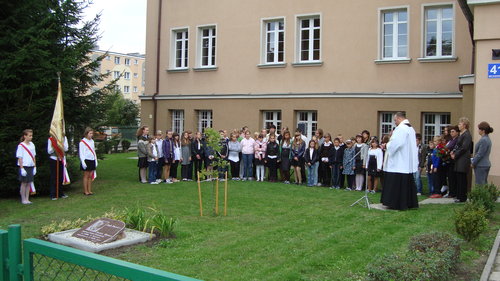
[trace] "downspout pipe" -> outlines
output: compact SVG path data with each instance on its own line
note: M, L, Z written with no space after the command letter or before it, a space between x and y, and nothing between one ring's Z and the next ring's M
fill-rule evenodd
M474 17L472 12L467 2L467 0L457 0L460 7L468 23L469 29L469 33L471 38L472 46L472 53L471 70L471 74L475 74L475 55L476 45L474 39Z
M161 35L161 30L162 8L162 0L159 0L158 12L158 16L157 39L157 43L156 66L156 79L155 92L152 97L153 103L153 134L155 134L157 130L157 101L156 97L158 96L159 92L160 67Z

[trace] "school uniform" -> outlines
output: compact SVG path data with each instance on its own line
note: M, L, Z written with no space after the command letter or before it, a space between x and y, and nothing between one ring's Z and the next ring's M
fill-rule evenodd
M181 176L183 180L192 180L192 175L191 160L188 158L192 157L191 146L192 148L191 143L181 144L181 156L182 160L181 165ZM191 174L189 171L191 168Z
M330 140L329 142L325 142L320 146L319 153L319 175L321 176L319 179L319 183L320 181L323 186L330 186L331 178L331 170L329 166L329 159L331 152L333 148L333 144Z
M307 185L310 186L316 186L318 181L318 171L319 161L318 163L319 157L318 151L317 149L308 147L305 152L304 155L304 160L307 171Z
M33 141L28 144L21 142L18 146L16 152L16 158L19 159L21 158L23 163L23 168L27 174L23 176L22 170L18 168L18 180L23 183L28 183L34 181L34 176L36 173L36 167L34 159L36 156L36 149ZM19 166L19 160L16 165Z
M194 170L196 173L201 171L202 169L204 158L204 147L205 145L203 140L201 140L195 139L191 144L191 152L192 162L194 165Z
M180 143L176 142L172 140L171 143L173 143L173 158L171 162L171 166L170 173L172 179L177 179L178 167L181 157L181 148Z
M155 144L157 148L158 159L156 171L156 179L161 179L163 170L163 166L165 165L165 160L163 150L163 146L164 140L160 138L161 139L156 139L156 143Z
M291 156L292 155L291 150L292 145L291 143L287 143L283 141L280 145L280 152L279 150L280 155L279 158L281 162L280 167L282 178L285 182L285 183L289 183L290 179Z
M279 155L279 144L275 141L276 142L271 142L267 143L266 150L266 162L269 172L269 182L273 182L277 181L277 163Z
M95 152L95 144L93 139L90 139L84 138L80 141L79 146L79 157L81 162L80 167L82 171L95 171L98 165L98 164ZM85 163L85 165L82 164Z
M146 149L147 141L147 136L139 136L137 142L137 147L138 163L137 165L139 169L139 181L142 182L142 180L140 174L140 170L148 167L147 156L147 147Z
M225 139L221 139L221 140L219 143L220 148L220 152L217 152L217 156L221 159L223 160L227 160L229 152L228 149L228 140L226 137ZM225 179L225 175L228 170L227 164L225 165L216 167L219 173L219 179Z
M59 159L53 146L51 138L49 137L47 147L47 152L49 156L50 180L49 178L50 197L51 199L58 198L57 193L58 193L60 197L67 197L62 190L63 183L64 183L67 171L65 165L66 159ZM67 152L69 147L67 139L65 135L63 143L63 152ZM57 182L59 187L59 191L57 192Z
M157 149L156 143L149 143L147 146L148 157L149 171L148 177L149 183L155 183L157 178L156 179L157 172L158 160L158 147Z
M229 141L228 144L228 159L230 164L232 180L239 179L240 173L240 157L239 157L241 150L241 146L240 142L236 141Z
M328 157L328 161L331 167L331 174L332 176L331 181L332 187L336 188L340 188L340 179L342 175L340 167L341 168L343 160L343 156L344 150L339 146L334 146L331 150L330 156Z

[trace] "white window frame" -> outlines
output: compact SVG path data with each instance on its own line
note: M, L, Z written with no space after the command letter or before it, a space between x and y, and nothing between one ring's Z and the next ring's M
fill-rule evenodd
M116 79L120 78L120 71L113 71L113 78Z
M138 92L138 87L137 86L133 86L133 92L136 93Z
M130 80L130 72L124 72L124 79L126 80Z
M108 54L106 57L106 60L110 61L108 60L110 60L110 56Z
M299 128L299 124L305 124L306 126L305 132L302 133L309 139L311 139L314 133L318 128L317 126L318 122L318 112L314 110L299 110L301 111L296 111L296 128ZM300 120L300 116L303 112L307 114L307 120ZM316 115L316 120L313 120L314 114Z
M190 33L188 27L177 27L171 29L171 33L170 64L170 69L188 69L189 65L189 37ZM181 47L181 55L182 59L181 62L181 66L177 66L177 44L179 41L182 42ZM182 33L183 35L181 39L177 39L177 33Z
M129 92L130 94L130 86L124 86L124 93L128 94Z
M379 49L379 60L387 61L402 60L409 60L410 46L410 10L410 6L396 6L394 7L385 7L379 9L379 35L378 39L379 43L378 45ZM406 56L402 57L398 56L399 44L398 36L399 28L399 23L405 23L400 21L393 21L393 56L389 57L385 57L384 42L384 36L385 38L384 29L384 15L387 13L396 13L404 10L407 14L406 25L406 35L407 39L406 52ZM394 48L395 45L398 48Z
M453 2L445 2L441 3L428 4L422 5L422 41L421 58L427 59L451 58L455 57L455 33L456 15L455 6ZM442 15L442 8L449 8L451 7L453 15L452 22L452 50L451 55L442 56L442 52L442 19L439 15ZM437 22L436 27L437 36L436 45L436 56L427 56L427 22L426 13L427 9L440 9Z
M394 115L398 112L394 111L382 111L384 112L379 112L379 140L382 140L383 136L390 133L390 131L388 132L384 132L383 127L386 126L390 126L392 127L391 130L395 128L396 126L395 122L394 121ZM389 121L384 121L384 115L388 115L389 117Z
M295 62L298 63L317 63L322 62L322 45L323 39L322 41L323 26L322 17L321 13L314 13L312 14L296 15L296 31L295 38L296 43ZM317 18L320 20L319 33L320 33L319 52L319 59L314 60L314 40L310 40L309 45L309 58L311 59L306 60L302 60L301 55L301 43L302 37L301 30L302 32L301 24L303 20L313 20ZM310 37L314 35L314 27L310 25L309 29L309 33Z
M272 18L265 18L261 19L261 64L263 65L284 64L286 60L286 21L285 17L274 17ZM283 22L283 30L276 29L272 32L276 33L274 42L277 47L274 52L274 62L267 61L267 34L270 33L267 29L267 24L273 22L279 22ZM283 33L283 60L279 62L279 33Z
M138 60L136 59L134 59L134 65L138 65Z
M445 127L449 126L451 124L449 123L444 123L442 119L443 114L444 115L448 115L448 118L450 122L451 120L451 113L449 112L423 112L422 115L422 139L423 143L427 144L429 140L431 140L434 136L439 135L441 135ZM427 123L426 120L426 115L434 115L435 119L435 123ZM428 126L434 127L434 135L431 136L426 133L428 132L424 129Z
M114 60L115 64L120 64L120 57L119 56L115 56Z
M124 64L126 65L130 65L130 59L129 58L125 58L124 60Z
M268 129L268 125L272 124L276 126L276 129L277 133L281 132L282 117L282 113L281 110L263 110L262 113L262 118L263 122L262 124L263 128ZM272 114L272 118L271 119L267 119L267 115L268 113Z
M217 53L218 37L219 33L218 28L216 24L209 24L207 25L203 25L197 26L197 65L196 63L197 68L217 68ZM203 60L202 51L203 53L203 38L204 40L203 31L203 30L207 29L211 29L215 30L215 35L211 34L209 35L208 39L215 38L215 50L213 50L212 40L209 40L208 57L210 58L210 62L207 66L202 64ZM211 61L212 55L214 58L214 62L212 65Z
M136 78L138 78L138 73L134 73L133 77Z
M171 115L171 119L172 123L171 124L171 128L173 132L177 132L180 136L183 133L184 129L184 110L170 110Z
M212 128L213 116L213 111L211 110L197 110L198 122L198 127L197 125L198 131L203 133L205 128ZM206 116L203 115L206 114Z

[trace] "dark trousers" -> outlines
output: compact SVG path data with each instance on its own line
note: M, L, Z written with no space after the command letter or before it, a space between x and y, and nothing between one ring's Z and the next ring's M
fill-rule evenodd
M341 168L340 171L340 181L339 186L340 188L344 188L345 182L345 175L343 173L343 168Z
M284 182L285 181L290 181L290 170L281 170L281 176Z
M192 157L193 161L191 162L194 163L194 171L197 176L197 172L200 172L202 169L203 159L197 159L196 157Z
M454 164L450 164L450 166L448 166L447 174L449 190L449 197L456 197L457 193L457 188L456 184L457 184L456 172L454 172Z
M192 179L192 177L190 178L189 175L190 169L192 174L191 164L187 164L189 165L181 165L181 175L182 179L188 179Z
M188 166L187 170L188 170L186 175L188 176L186 177L188 179L193 179L193 164L191 161L191 163L186 166ZM181 168L181 175L182 173L182 166ZM185 177L183 175L183 178L185 178Z
M448 186L447 175L448 177L448 166L442 166L438 168L438 173L437 177L439 178L438 181L439 183L437 187L435 184L434 189L435 187L435 193L444 195L447 192L441 192L441 188L445 185Z
M455 172L456 174L456 179L457 195L457 199L461 201L461 202L465 202L467 199L467 174L465 173L459 172Z
M302 181L303 183L307 183L307 179L305 165L305 161L301 161L301 173Z
M351 175L347 175L347 187L351 188L352 189L356 188L355 187L355 174Z
M342 176L340 168L341 164L339 163L334 163L332 166L331 172L332 174L332 186L335 187L340 187L340 177Z
M269 181L276 181L277 179L277 159L268 159L267 162L268 167L269 171Z
M175 162L174 160L172 164L171 165L170 172L170 176L173 178L171 179L176 179L177 177L177 171L179 163L179 162L177 159Z
M57 174L56 176L57 170L56 172L57 166L57 160L52 160L54 159L49 158L50 174L49 187L50 185L50 197L52 198L56 198L56 182ZM58 179L59 185L59 190L58 194L60 198L62 195L63 197L64 193L62 190L63 176L64 171L63 168L63 162L59 160L59 181Z
M162 177L163 167L165 164L165 158L163 157L159 158L158 161L156 175L156 179L161 179Z
M237 178L239 177L240 167L240 162L234 162L230 160L231 176L233 178Z
M331 170L328 162L320 162L319 168L320 172L321 170L322 178L319 179L319 182L321 182L323 186L330 186L331 182Z

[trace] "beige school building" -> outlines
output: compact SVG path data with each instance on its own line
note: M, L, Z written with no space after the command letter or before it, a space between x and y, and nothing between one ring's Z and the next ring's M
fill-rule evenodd
M495 145L500 145L499 106L500 78L496 79L490 66L500 62L494 58L495 50L500 48L500 1L487 0L451 1L419 0L372 0L368 1L332 0L301 1L297 0L212 0L198 1L148 0L147 16L146 73L145 95L141 97L141 123L156 129L190 130L201 131L207 127L229 130L247 125L254 132L273 124L279 127L302 128L309 137L319 128L336 135L352 136L365 129L378 136L388 133L393 127L392 114L403 110L414 127L427 140L440 133L445 126L456 123L461 116L469 117L475 126L483 119L499 130L491 135L494 146L491 157L493 164L489 178L500 184L500 153L495 151ZM474 27L473 40L468 26Z

